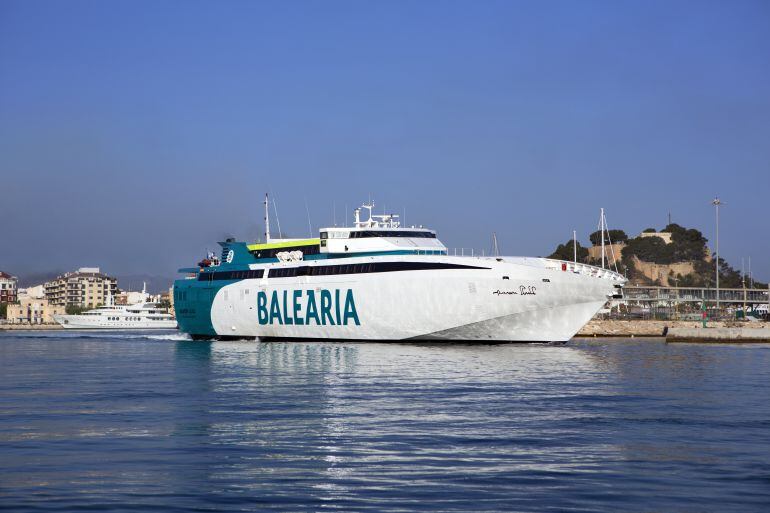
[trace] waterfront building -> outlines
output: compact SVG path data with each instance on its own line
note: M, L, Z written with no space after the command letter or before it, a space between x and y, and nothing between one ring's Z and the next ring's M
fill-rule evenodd
M65 313L65 306L59 305L52 305L45 299L35 298L26 296L19 298L19 303L7 305L7 322L10 324L55 324L54 315L60 315Z
M45 284L45 292L46 298L51 305L88 307L92 308L106 304L108 296L115 296L118 291L116 278L105 275L98 268L81 268L74 272L64 274Z
M20 300L25 297L29 298L38 299L45 299L45 286L41 284L42 285L31 286L33 287L22 288L18 289L18 299Z
M17 301L17 278L4 272L0 271L0 303L13 303Z
M146 302L154 302L153 298L148 294L144 291L121 291L118 295L116 299L116 305L133 305Z

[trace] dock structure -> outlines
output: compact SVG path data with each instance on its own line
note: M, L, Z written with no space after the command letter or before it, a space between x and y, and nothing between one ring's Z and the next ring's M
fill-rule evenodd
M671 328L667 331L666 338L666 342L697 342L720 343L770 343L770 327L749 328L741 327L715 327L713 328Z
M646 286L626 286L623 290L623 298L617 301L626 303L647 304L660 302L665 303L689 303L716 302L717 298L716 289L712 288L670 287ZM730 288L719 288L719 302L728 304L739 305L746 303L750 305L769 304L768 289Z
M611 307L618 307L618 315L640 309L648 313L652 318L667 319L681 319L683 315L693 318L697 317L696 313L700 311L709 311L708 319L735 317L735 310L752 311L759 317L766 317L770 308L770 297L767 289L747 288L720 288L717 295L717 289L711 288L645 286L625 286L621 298L612 299Z

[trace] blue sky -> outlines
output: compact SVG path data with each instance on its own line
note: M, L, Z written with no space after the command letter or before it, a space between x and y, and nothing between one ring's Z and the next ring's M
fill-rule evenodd
M717 194L724 200L720 228L720 252L734 265L751 256L755 277L768 280L770 269L770 3L759 1L442 2L350 1L274 2L0 1L0 268L15 275L96 264L113 273L167 274L192 263L226 234L253 240L261 231L261 199L267 190L276 196L283 230L299 237L308 234L306 203L314 227L331 224L334 204L338 218L371 195L379 207L406 213L407 221L434 227L447 246L488 248L494 230L505 254L547 255L575 229L584 241L597 224L599 207L606 208L610 225L633 234L649 226L664 227L670 211L674 221L714 237L714 211L709 201Z

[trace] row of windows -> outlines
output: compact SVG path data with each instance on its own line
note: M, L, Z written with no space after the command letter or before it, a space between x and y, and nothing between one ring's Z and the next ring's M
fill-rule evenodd
M489 269L484 267L442 263L418 262L378 262L374 263L368 263L290 267L269 269L268 278L282 278L304 276L318 276L352 274L375 273L420 270L465 269ZM249 279L259 279L263 277L265 270L257 270L206 272L198 274L198 281L232 280ZM186 292L175 291L175 300L186 300Z
M421 238L436 238L436 234L428 231L406 231L400 230L396 231L392 230L368 230L364 231L351 231L348 238L361 238L384 237L398 237ZM320 232L320 239L328 239L328 232Z
M435 233L424 231L352 231L350 238L391 237L399 237L422 238L436 238Z
M441 263L415 262L378 262L374 263L346 264L342 265L307 266L284 268L278 268L269 270L268 278L278 278L302 276L316 276L350 274L391 272L417 270L463 269L488 269L483 267Z
M226 271L208 272L198 273L198 281L227 280L246 279L263 278L264 270L261 269L257 270Z
M113 321L139 321L143 319L140 317L123 317L125 318L117 317L108 317L108 320ZM159 317L146 317L145 320L155 321L159 321L164 320L163 318Z

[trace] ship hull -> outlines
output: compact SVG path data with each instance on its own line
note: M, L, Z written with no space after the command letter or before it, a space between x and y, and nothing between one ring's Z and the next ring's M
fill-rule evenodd
M440 261L457 268L327 276L248 279L190 292L198 304L177 300L177 316L181 330L199 338L258 338L266 340L299 339L377 341L387 340L508 342L564 342L573 337L617 291L619 276L612 273L614 279L585 273L571 272L561 263L555 265L544 259L443 257ZM193 280L179 280L175 287L192 289L199 285ZM399 260L415 262L436 261L434 256ZM377 259L348 259L352 263Z
M105 330L163 330L176 329L177 325L176 321L154 321L151 323L139 321L108 321L97 317L91 318L79 315L55 315L53 319L65 329L82 330L92 329Z

